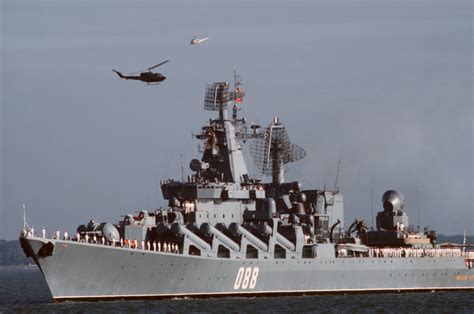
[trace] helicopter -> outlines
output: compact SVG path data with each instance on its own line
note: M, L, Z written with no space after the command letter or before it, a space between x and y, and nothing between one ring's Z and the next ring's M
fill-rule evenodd
M193 37L190 42L190 45L197 45L202 43L208 40L208 37L200 38L196 37L198 36L193 36Z
M165 80L167 78L160 73L157 73L151 72L151 70L164 64L170 61L171 60L167 60L163 62L148 68L146 70L140 71L131 74L137 74L135 73L141 72L138 76L130 75L124 75L118 71L114 69L112 71L116 73L119 77L125 79L138 80L148 83L146 84L155 83L151 85L156 85Z

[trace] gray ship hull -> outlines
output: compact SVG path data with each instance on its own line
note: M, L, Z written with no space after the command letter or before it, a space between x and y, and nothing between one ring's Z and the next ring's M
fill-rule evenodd
M262 295L326 293L405 291L424 290L474 290L474 270L467 268L462 257L382 258L363 257L343 258L273 259L262 259L246 260L222 258L212 258L116 247L78 242L38 238L20 238L25 252L33 257L41 270L50 289L53 297L56 301L77 299L153 298L192 297L211 297L231 295L249 296ZM37 253L49 241L55 246L51 255L42 257Z

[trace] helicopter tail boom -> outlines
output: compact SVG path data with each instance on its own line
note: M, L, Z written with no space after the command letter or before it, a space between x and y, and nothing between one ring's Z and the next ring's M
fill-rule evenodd
M125 78L125 76L124 76L118 71L114 69L112 71L116 73L117 73L117 75L121 78Z

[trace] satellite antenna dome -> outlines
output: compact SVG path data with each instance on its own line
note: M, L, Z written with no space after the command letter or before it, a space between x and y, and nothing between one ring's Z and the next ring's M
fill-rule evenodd
M102 233L105 238L110 242L117 241L120 239L120 235L118 230L117 229L113 224L109 223L105 223L102 228Z
M393 190L389 190L384 193L382 197L383 208L387 211L395 211L403 209L405 204L405 200L403 195L397 191Z
M298 202L302 203L306 202L306 194L304 193L299 193L298 196Z

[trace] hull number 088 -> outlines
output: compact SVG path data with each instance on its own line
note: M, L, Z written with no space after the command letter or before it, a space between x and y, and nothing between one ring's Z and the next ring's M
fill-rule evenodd
M236 290L241 289L254 289L257 283L258 276L259 272L259 268L257 267L240 267L237 274L234 285L234 289Z

